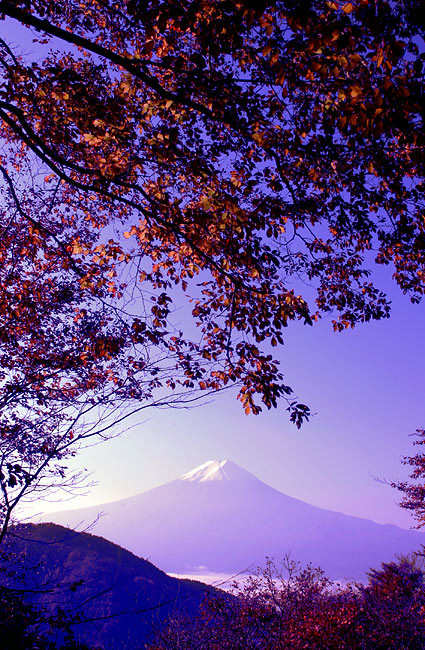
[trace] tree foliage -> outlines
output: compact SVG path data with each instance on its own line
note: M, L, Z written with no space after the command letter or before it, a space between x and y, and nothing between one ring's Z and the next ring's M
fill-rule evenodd
M89 646L78 642L70 628L73 621L72 617L59 609L55 614L50 614L41 608L34 607L25 600L25 590L19 590L9 589L2 586L0 590L0 630L3 650L90 650Z
M402 493L403 497L399 505L403 508L411 511L417 522L417 528L422 528L425 524L425 454L421 451L411 456L404 457L403 464L413 468L409 477L411 480L392 482L391 485ZM425 444L425 430L421 429L416 431L414 445L421 446Z
M398 563L383 564L381 569L373 571L368 585L334 585L325 578L322 572L311 567L302 570L292 562L285 562L284 572L270 564L265 572L252 579L231 599L227 596L208 598L200 615L194 619L175 618L167 629L160 631L150 650L195 650L199 648L206 650L301 650L306 648L313 650L420 650L425 642L423 573L408 562L403 560Z
M247 3L212 0L62 0L1 0L4 31L15 26L33 35L32 53L18 50L6 36L0 40L0 172L4 190L0 210L1 297L0 420L3 457L0 477L8 514L13 504L8 491L36 484L48 464L67 455L70 441L88 436L97 407L115 414L130 403L177 405L197 392L216 391L235 383L246 414L275 406L283 396L296 426L309 416L308 407L294 400L271 349L283 343L284 327L297 320L310 324L331 311L336 331L389 315L389 301L369 277L371 264L391 265L395 281L416 303L424 293L423 146L423 20L419 2L368 1L294 3L288 0Z

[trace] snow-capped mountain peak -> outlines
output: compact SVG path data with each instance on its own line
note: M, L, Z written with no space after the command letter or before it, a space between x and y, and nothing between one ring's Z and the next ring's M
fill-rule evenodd
M295 560L323 567L332 579L349 578L362 579L368 569L392 560L395 554L405 555L417 549L423 542L424 534L382 525L366 520L319 508L286 495L267 485L249 472L229 460L210 460L176 479L138 495L100 506L60 513L53 513L43 518L58 523L80 527L83 520L87 525L97 521L95 532L141 556L148 557L163 569L175 573L199 573L201 567L202 571L233 574L251 566L263 564L265 556L275 558L277 562L289 551ZM102 510L105 516L97 517Z
M243 478L252 477L249 473L231 461L227 460L210 460L197 467L180 477L180 481L189 481L203 483L213 481L220 481L235 480Z

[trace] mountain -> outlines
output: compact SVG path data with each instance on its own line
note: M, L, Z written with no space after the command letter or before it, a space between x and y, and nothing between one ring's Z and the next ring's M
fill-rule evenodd
M277 491L231 461L225 460L207 462L175 480L130 498L94 507L45 515L44 519L74 527L87 526L103 513L93 530L136 554L147 558L168 572L185 574L196 573L234 573L263 564L267 555L278 560L289 552L292 558L305 564L310 562L323 568L329 577L336 579L362 579L370 567L379 567L382 561L391 561L396 554L406 554L418 549L425 540L424 534L399 528L393 525L381 525L371 521L316 507Z
M74 615L81 615L81 621L72 626L79 640L97 648L109 650L136 650L144 647L153 632L161 626L169 615L180 613L194 614L207 593L215 591L204 584L195 581L172 578L147 561L100 537L85 533L78 533L54 524L25 524L13 529L7 538L0 557L1 584L24 594L25 600L52 613L59 608Z

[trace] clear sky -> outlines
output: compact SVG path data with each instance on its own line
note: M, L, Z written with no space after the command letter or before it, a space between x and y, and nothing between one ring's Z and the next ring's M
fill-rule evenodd
M48 510L80 507L122 498L149 489L176 477L209 459L231 459L270 485L290 495L318 506L372 519L381 523L393 523L408 528L414 523L410 515L396 506L400 494L380 481L403 478L408 472L401 464L401 457L412 452L412 438L408 436L424 424L423 376L424 372L423 336L425 321L425 305L415 306L395 287L391 292L393 311L391 319L366 324L340 334L333 332L330 317L311 327L298 324L287 329L285 347L279 352L286 378L300 400L308 404L317 415L299 431L289 422L283 401L280 409L254 416L246 416L232 392L219 395L211 403L191 410L145 411L141 419L133 419L131 430L121 437L86 450L75 459L75 466L87 466L97 484L88 495L65 503L48 504Z
M311 407L317 415L299 431L289 422L283 401L279 410L246 417L233 392L222 394L209 404L189 411L145 411L140 421L133 419L131 431L119 438L84 451L73 462L74 467L87 467L97 484L88 495L66 503L47 504L45 510L80 507L122 498L151 488L176 477L209 459L231 459L270 485L290 495L318 506L406 527L413 524L412 517L397 506L398 493L378 480L401 479L408 474L400 462L402 456L412 453L412 432L425 425L423 388L424 368L423 334L425 330L425 305L415 306L396 288L391 288L393 311L391 319L367 324L341 334L333 333L330 318L322 320L312 328L298 324L290 326L285 333L286 344L279 354L288 384L294 388L299 399ZM34 48L29 32L2 22L0 33L23 47ZM383 284L390 286L387 275Z

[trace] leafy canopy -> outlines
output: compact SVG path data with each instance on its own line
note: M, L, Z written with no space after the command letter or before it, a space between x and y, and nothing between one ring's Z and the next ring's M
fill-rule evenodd
M62 0L0 1L4 26L26 25L34 34L33 55L14 51L6 40L0 41L0 135L3 145L0 166L5 193L0 244L2 283L0 303L4 400L19 402L22 394L42 403L61 394L72 398L116 386L123 399L144 399L158 390L216 390L235 382L246 413L276 406L280 396L288 399L291 418L299 426L309 409L293 400L270 348L283 343L283 329L294 319L311 324L324 313L332 312L335 330L389 315L388 298L370 281L370 263L392 266L395 281L416 303L424 293L423 144L423 20L419 1L294 2L286 0L244 3L233 0Z

